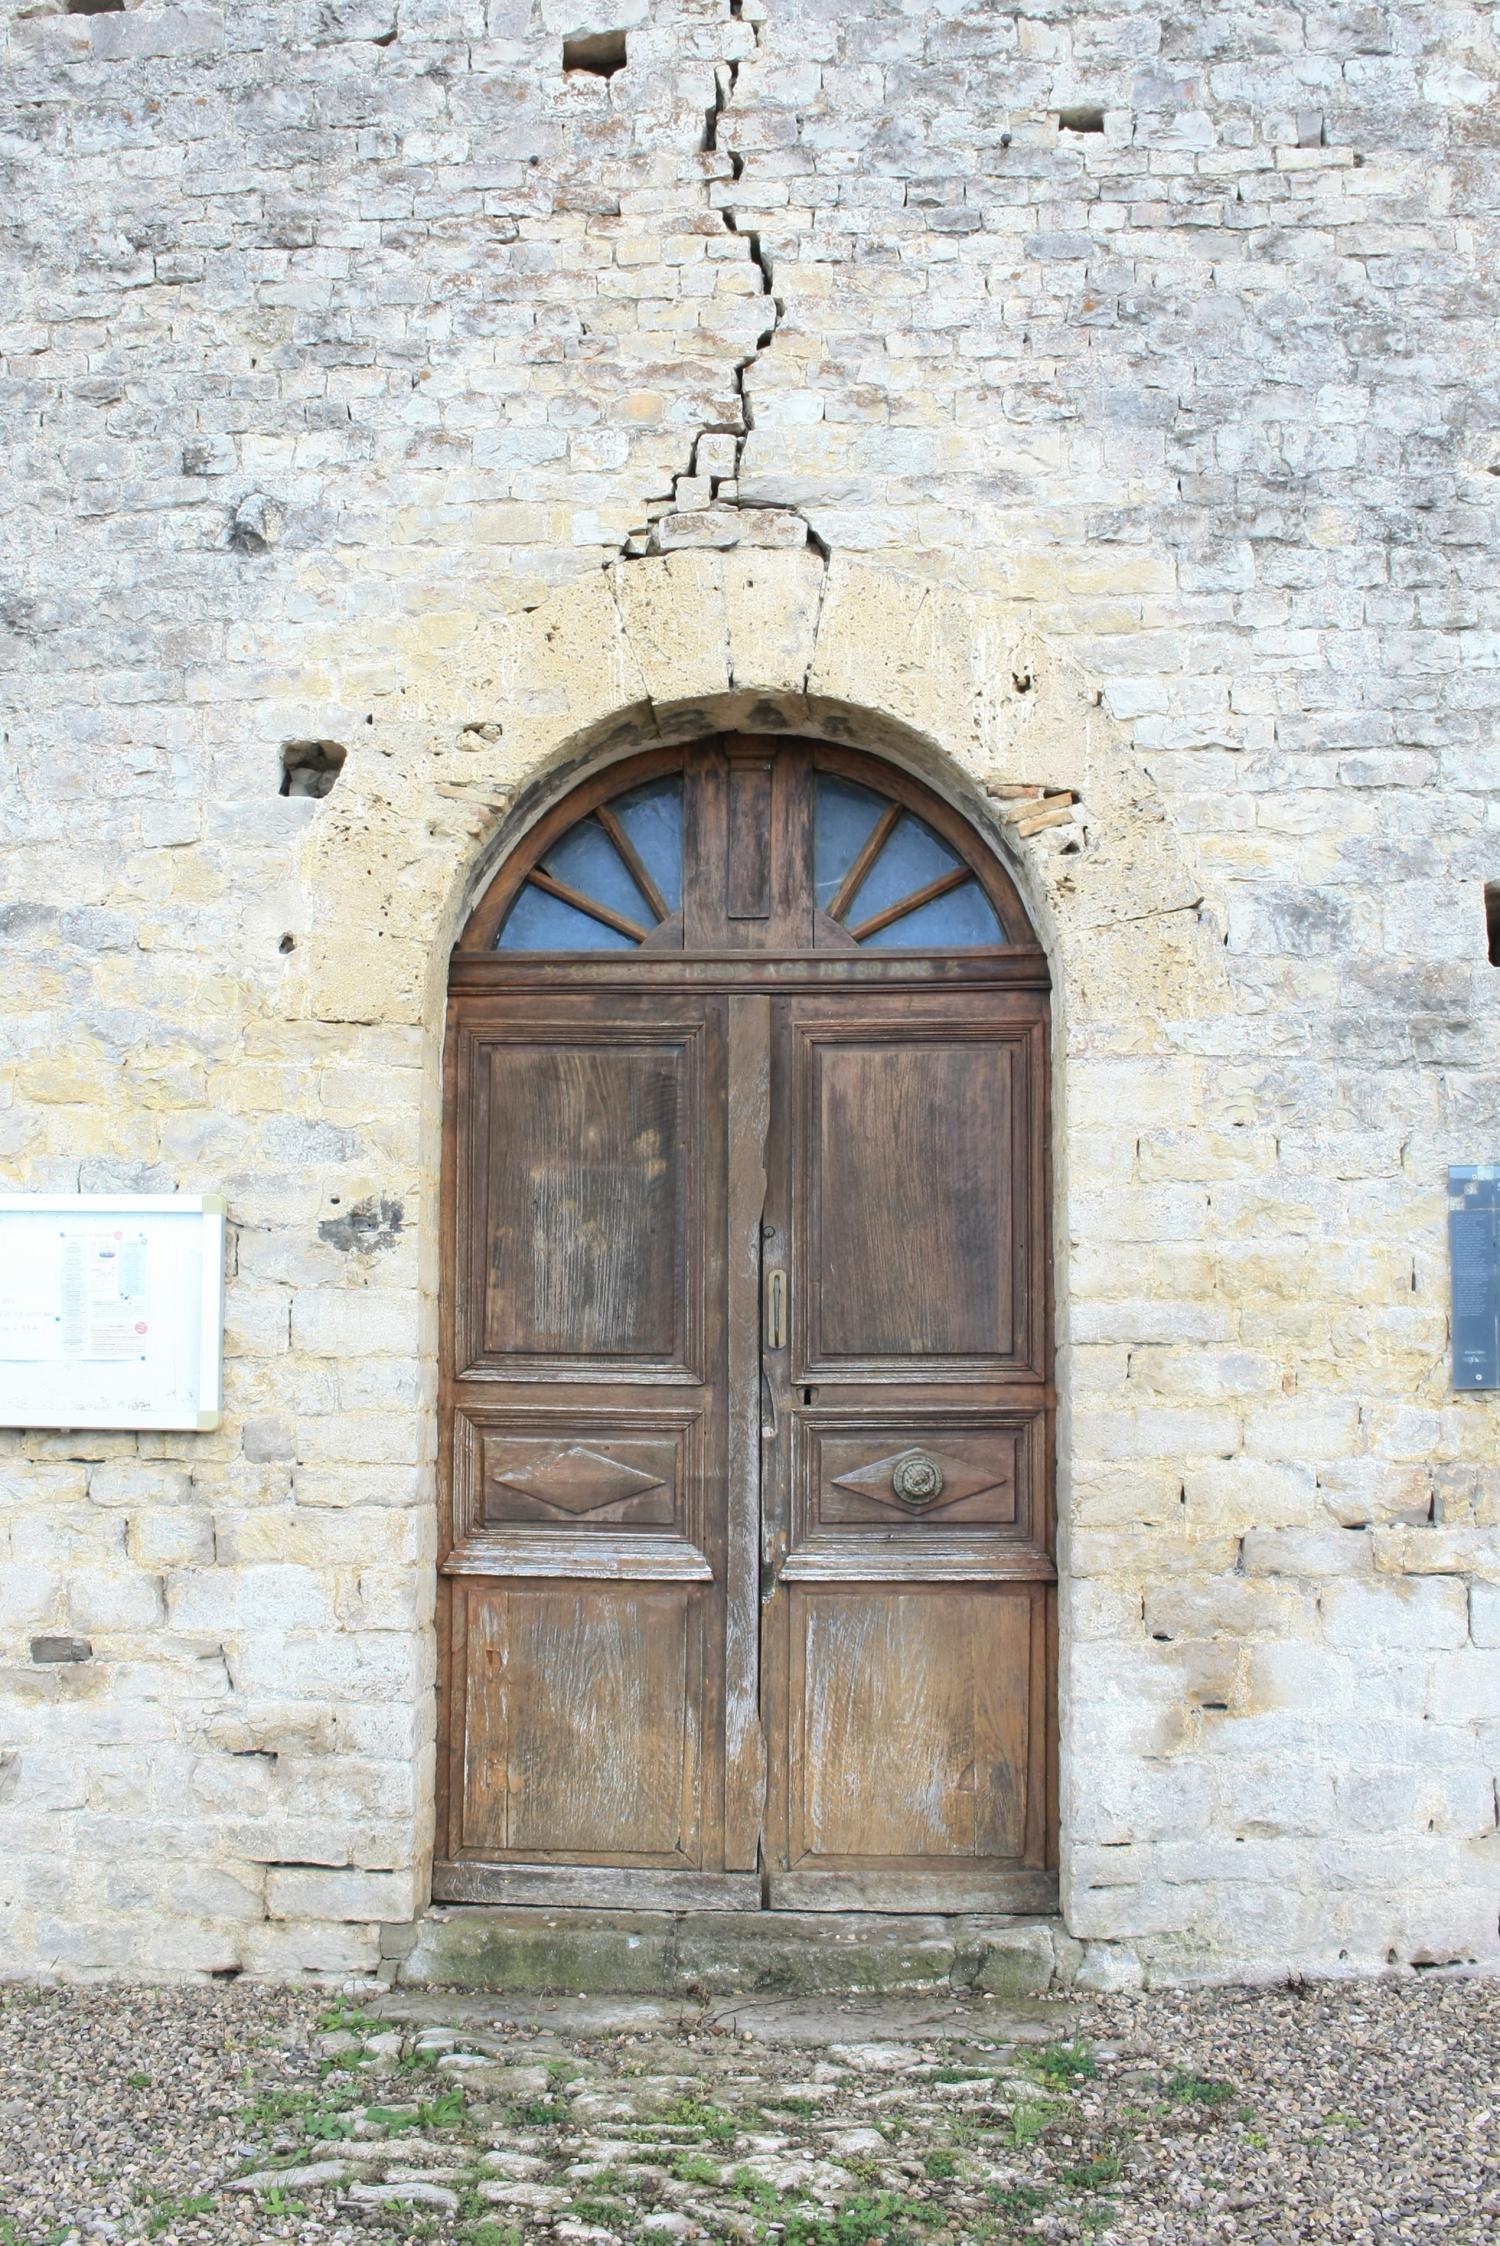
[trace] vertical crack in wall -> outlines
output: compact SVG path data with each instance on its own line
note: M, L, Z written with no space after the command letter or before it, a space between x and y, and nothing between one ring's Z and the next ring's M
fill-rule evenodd
M789 508L745 508L739 500L739 477L745 446L755 421L748 377L772 344L786 309L775 290L772 261L759 230L741 226L731 189L744 175L745 158L727 136L727 123L739 83L741 59L732 57L715 67L715 96L706 116L703 152L725 154L730 166L729 194L717 206L724 229L742 243L757 274L765 318L752 349L735 363L733 379L738 406L735 423L700 427L692 443L686 470L675 478L672 492L648 503L648 522L627 535L620 552L626 557L690 548L725 549L742 545L794 548L812 544L826 559L827 549L800 512ZM745 15L745 0L729 0L729 20L748 23L755 49L761 45L761 22ZM717 182L710 176L706 190L712 205Z

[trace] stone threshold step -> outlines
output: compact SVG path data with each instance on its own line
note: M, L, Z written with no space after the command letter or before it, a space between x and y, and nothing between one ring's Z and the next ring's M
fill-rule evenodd
M408 2027L442 2026L454 2030L461 2048L503 2059L512 2056L517 2033L537 2036L540 2048L566 2054L588 2039L627 2034L638 2046L660 2039L680 2050L680 2038L731 2037L750 2043L796 2046L940 2045L963 2062L992 2063L996 2050L1071 2039L1078 2029L1078 2007L1058 1997L1009 1999L939 1990L921 1994L786 1994L695 2000L636 1994L563 1995L487 1993L415 1986L388 1992L378 2001L381 2015Z
M408 1926L386 1930L384 1975L393 1985L511 1993L551 1991L579 1995L634 1993L702 2001L729 1995L959 1993L1015 1998L1041 1996L1071 1984L1083 1951L1054 1918L711 1911L695 1913L439 1904Z

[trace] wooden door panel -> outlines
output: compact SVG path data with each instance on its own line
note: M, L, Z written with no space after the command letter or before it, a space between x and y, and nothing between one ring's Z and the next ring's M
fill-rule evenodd
M772 1899L787 1908L928 1908L1035 1907L1054 1891L1045 1863L1047 1599L1044 1586L908 1584L788 1584L785 1596L788 1800L784 1869L772 1872Z
M701 1595L691 1587L537 1582L466 1585L465 1736L461 1758L461 1854L478 1854L488 1860L693 1866L698 1862L699 1724L703 1664Z
M737 735L684 753L650 759L639 798L600 776L538 824L539 841L476 912L451 984L446 1133L440 1842L433 1892L449 1900L685 1908L1035 1909L1052 1900L1053 1732L1045 971L1010 887L957 817L895 774L884 810L877 767L836 750ZM534 893L568 904L568 953L544 957ZM622 919L615 891L629 877L643 902Z
M792 1599L793 1704L801 1736L795 1766L791 1861L794 1868L817 1861L1018 1858L1025 1847L1030 1703L1031 1601L1028 1594L931 1585L853 1586L800 1591Z
M861 1376L916 1381L1041 1377L1036 1190L1038 1156L1035 1028L1017 1028L954 1011L926 1021L893 1011L884 1018L804 1021L795 1030L793 1068L800 1137L795 1159L793 1226L800 1250L796 1277L798 1380L831 1381Z
M722 1902L725 1647L725 1046L723 1002L711 997L542 993L454 1003L448 1267L459 1280L451 1359L446 1375L445 1529L444 1827L433 1891L449 1899L529 1900L537 1880L559 1899L628 1902L618 1882L638 1874L658 1904Z
M581 1551L598 1544L620 1558L634 1549L654 1565L669 1547L705 1559L707 1454L712 1435L701 1410L632 1408L621 1403L521 1402L476 1399L454 1413L450 1565L508 1575L542 1530L572 1540Z
M877 1406L844 1392L837 1405L792 1408L792 1517L784 1575L789 1579L958 1575L975 1579L1050 1578L1047 1464L1049 1416L1044 1409L977 1408L964 1392L942 1407L927 1392L920 1403L889 1410L885 1393Z
M785 1118L767 1210L771 1239L788 1264L792 1307L790 1348L769 1355L777 1428L766 1455L774 1590L767 1612L774 1741L768 1847L772 1904L795 1909L1032 1909L1053 1900L1047 1649L1052 1590L1046 1238L1045 1009L1036 999L897 989L779 1000L776 1080Z
M488 1369L526 1377L554 1369L577 1376L674 1370L689 1376L701 1373L701 1304L705 1248L701 1200L702 1036L696 1027L647 1033L600 1019L570 1033L559 1024L529 1041L519 1029L476 1040L467 1138L471 1154L460 1181L459 1236L469 1246L472 1317L460 1330L460 1369Z

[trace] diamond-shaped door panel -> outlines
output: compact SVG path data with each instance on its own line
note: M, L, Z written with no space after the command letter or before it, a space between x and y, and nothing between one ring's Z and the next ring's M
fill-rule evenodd
M531 1463L499 1472L495 1478L503 1485L516 1489L572 1516L586 1514L660 1486L660 1477L639 1471L583 1445L547 1452Z
M1021 1460L1022 1427L1013 1419L958 1420L927 1430L897 1421L859 1426L811 1414L800 1437L803 1533L890 1529L894 1521L959 1528L1016 1530L1019 1506L1026 1505L1026 1473Z
M1003 1476L1004 1468L980 1467L942 1451L924 1446L909 1446L859 1468L833 1477L834 1485L882 1503L910 1516L930 1514L994 1487Z
M675 1514L675 1444L658 1440L624 1442L609 1449L579 1440L550 1440L489 1435L484 1447L484 1516L490 1522L580 1522L595 1519L646 1526L669 1525Z

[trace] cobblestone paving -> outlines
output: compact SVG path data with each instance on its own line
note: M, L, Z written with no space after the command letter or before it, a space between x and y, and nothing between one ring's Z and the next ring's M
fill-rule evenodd
M1062 2042L1008 2043L1003 2006L955 2007L952 2034L934 2040L766 2044L691 2016L681 2027L587 2035L548 2024L544 2000L523 2026L480 2024L456 2004L452 2025L388 2021L372 1998L338 2001L275 1989L13 1989L0 1995L0 2246L60 2246L67 2240L346 2242L378 2233L476 2246L713 2238L801 2246L926 2246L1023 2238L1111 2241L1489 2241L1500 2237L1500 1988L1474 1983L1425 1983L1095 2000Z

